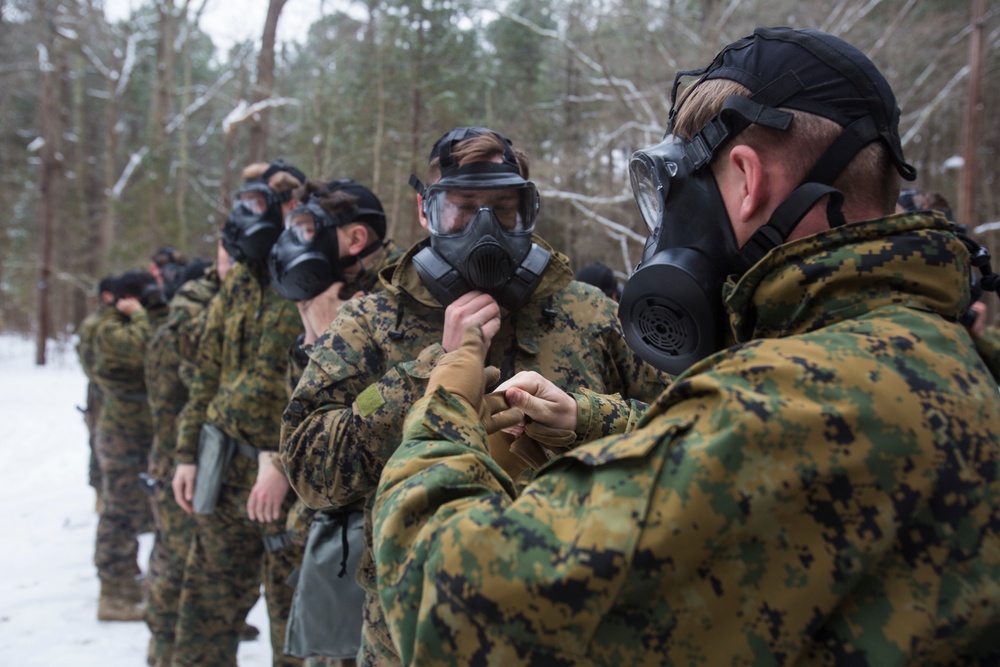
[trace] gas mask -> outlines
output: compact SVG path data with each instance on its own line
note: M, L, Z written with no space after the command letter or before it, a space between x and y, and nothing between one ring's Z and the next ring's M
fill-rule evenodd
M275 160L259 178L247 181L235 195L231 212L223 228L222 237L223 246L234 262L266 259L272 246L282 231L282 204L291 198L291 191L277 194L268 184L272 176L281 171L287 172L303 184L306 179L302 172L281 160Z
M706 69L678 73L672 92L672 107L667 135L660 144L633 154L629 166L632 189L649 234L641 259L623 290L619 313L627 343L643 360L675 376L693 363L723 348L727 341L727 321L721 290L728 276L740 277L773 248L783 244L803 218L822 197L828 197L826 214L831 228L845 223L841 210L843 195L831 185L858 152L874 140L884 142L899 174L912 181L916 171L903 160L898 131L899 111L888 85L866 57L844 41L816 31L761 27L752 35L727 46ZM710 164L719 151L752 123L787 132L794 116L779 105L826 117L844 128L790 194L743 246L739 248ZM736 80L751 89L752 96L729 95L715 115L687 141L671 134L677 113L676 94L682 76L701 76L694 86L709 78Z
M531 239L540 205L535 184L522 178L509 141L495 133L506 145L503 162L481 162L459 165L449 156L452 145L472 136L492 131L481 128L460 128L445 135L435 146L441 163L442 178L430 186L425 186L413 176L410 182L422 196L422 206L431 236L428 244L413 257L414 266L421 280L438 302L445 306L469 291L478 290L491 295L507 311L514 311L526 303L537 286L551 254Z
M295 208L286 218L285 229L271 248L269 256L269 266L273 285L282 297L296 301L304 301L312 299L335 283L344 280L344 270L381 247L381 241L377 240L367 246L357 255L341 257L337 232L337 228L353 222L367 222L374 217L384 220L384 212L371 208L356 208L353 213L331 216L320 204L314 194L307 203Z

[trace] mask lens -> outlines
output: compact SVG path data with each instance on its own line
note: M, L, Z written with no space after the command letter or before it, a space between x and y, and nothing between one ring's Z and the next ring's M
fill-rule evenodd
M629 169L632 188L638 207L650 234L654 235L659 227L662 219L664 201L669 191L669 181L661 182L654 161L646 155L637 153L630 160ZM676 173L676 166L672 172Z
M238 202L248 207L251 212L255 215L262 215L267 209L267 199L264 193L256 190L245 190L237 193L237 198Z
M527 182L525 186L512 188L435 190L430 187L425 204L425 211L431 232L440 236L462 235L470 221L484 208L495 216L501 227L506 233L516 235L529 234L533 231L537 210L537 192L533 184Z
M302 243L308 243L315 235L317 225L315 218L312 213L307 210L295 210L285 219L285 228L291 231L294 236Z

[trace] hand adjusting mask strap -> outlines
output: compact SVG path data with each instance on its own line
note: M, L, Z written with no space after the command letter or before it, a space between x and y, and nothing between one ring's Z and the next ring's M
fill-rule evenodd
M281 206L291 198L291 190L278 195L268 184L271 177L280 172L287 172L301 183L305 183L305 174L282 160L275 160L260 177L246 181L234 197L231 212L224 226L222 236L223 245L234 261L264 260L283 229Z
M446 306L469 291L478 290L493 296L505 310L514 311L527 302L539 283L550 258L550 252L530 240L540 204L534 183L523 178L510 141L498 133L484 128L460 128L448 133L438 141L432 154L439 158L442 178L427 187L412 175L409 182L421 196L423 210L431 235L429 241L413 258L414 266L422 282L441 305ZM495 134L505 146L502 162L475 162L462 165L451 155L452 148L465 139L485 133Z

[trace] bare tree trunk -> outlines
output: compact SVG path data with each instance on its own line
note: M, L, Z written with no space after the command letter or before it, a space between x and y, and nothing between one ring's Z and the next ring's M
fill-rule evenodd
M44 43L38 44L41 81L42 86L39 105L39 124L44 144L40 151L39 197L38 208L40 228L40 242L36 308L37 325L35 365L46 365L46 344L51 329L50 297L52 285L51 276L51 265L54 241L54 229L57 207L55 199L57 192L56 183L60 169L61 154L59 149L61 140L60 113L60 94L57 68L54 63L56 56L56 27L52 13L44 0L36 0L39 13L45 20Z
M277 23L286 0L269 0L269 6L263 34L257 69L257 79L252 102L258 102L268 98L271 94L274 85L275 49ZM253 120L250 128L249 147L249 162L264 161L267 149L269 111L265 108L261 110Z
M979 222L976 213L976 181L979 176L978 161L978 151L980 147L980 124L982 113L983 37L986 0L972 0L972 28L970 40L969 63L969 84L964 137L964 164L961 172L958 222L974 228Z

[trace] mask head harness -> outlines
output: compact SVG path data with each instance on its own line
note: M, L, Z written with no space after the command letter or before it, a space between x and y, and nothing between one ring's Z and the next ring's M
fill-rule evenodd
M279 172L286 172L303 184L306 179L304 173L280 158L272 163L260 177L247 180L234 197L231 212L223 228L222 237L223 246L234 261L264 260L283 229L282 204L290 200L292 195L291 190L277 194L269 185L270 179Z
M910 181L916 177L915 169L904 161L898 126L900 112L888 83L868 57L842 40L819 31L784 28L762 28L723 49L705 69L679 72L673 84L668 132L660 144L633 154L628 168L638 206L650 233L641 259L624 289L619 313L628 343L644 360L674 375L681 372L696 361L724 347L726 324L720 289L728 275L741 275L773 248L782 245L799 222L821 198L828 195L827 214L831 227L845 224L841 209L843 195L831 185L859 151L873 141L883 141L900 176ZM794 115L777 107L800 110L832 120L844 128L785 201L778 206L771 217L742 247L738 247L723 201L709 166L721 148L752 123L787 132ZM689 141L672 135L679 106L675 100L681 79L690 76L700 77L692 87L710 79L729 79L747 86L752 96L730 95L720 109Z
M156 265L159 272L166 298L170 300L183 282L181 277L187 264L186 259L181 252L170 245L160 249L151 257L151 261Z
M350 179L340 179L331 182L322 190L312 193L307 201L291 211L285 221L285 228L269 252L269 266L273 285L280 295L290 300L301 301L312 299L336 282L343 281L345 270L381 247L386 231L386 217L380 201L370 190ZM355 255L341 257L337 229L354 222L367 224L375 233L376 239ZM357 200L336 213L327 212L321 202L332 193L340 190Z
M409 182L422 197L422 209L430 231L430 240L413 258L414 266L422 282L441 305L446 306L465 293L476 290L491 294L505 310L514 311L527 302L539 283L551 254L531 239L539 207L536 185L523 177L511 141L498 132L480 127L461 127L449 131L435 143L428 162L439 159L441 178L427 187L412 174ZM503 152L499 162L492 161L459 163L452 153L463 141L486 134L492 134L503 144Z

